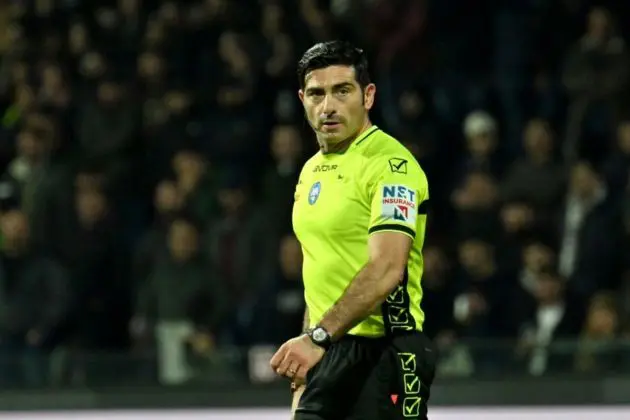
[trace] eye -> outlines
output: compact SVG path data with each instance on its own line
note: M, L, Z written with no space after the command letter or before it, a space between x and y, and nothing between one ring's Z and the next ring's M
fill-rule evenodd
M341 95L345 95L343 96L350 94L350 89L346 87L344 88L339 89L338 93Z

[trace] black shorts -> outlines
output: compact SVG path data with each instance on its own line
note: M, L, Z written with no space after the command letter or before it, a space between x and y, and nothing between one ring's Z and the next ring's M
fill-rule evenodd
M437 356L435 347L423 333L416 332L406 335L376 339L351 336L347 336L331 346L320 363L307 374L306 386L295 414L295 420L372 420L427 419L427 405L434 376Z

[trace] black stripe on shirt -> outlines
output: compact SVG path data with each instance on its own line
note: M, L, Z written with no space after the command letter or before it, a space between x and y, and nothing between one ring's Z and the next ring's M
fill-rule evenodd
M371 227L368 232L369 234L380 231L397 231L406 233L414 238L415 238L415 233L412 229L408 227L403 225L393 224L382 224L384 225L379 225Z

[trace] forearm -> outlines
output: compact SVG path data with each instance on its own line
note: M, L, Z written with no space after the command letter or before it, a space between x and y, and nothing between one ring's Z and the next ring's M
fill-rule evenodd
M306 332L310 327L310 320L308 308L305 308L305 310L303 320L302 332Z
M332 306L324 316L319 324L330 334L333 340L339 339L358 323L376 310L399 283L402 278L402 274L386 266L368 263L356 276L336 304Z

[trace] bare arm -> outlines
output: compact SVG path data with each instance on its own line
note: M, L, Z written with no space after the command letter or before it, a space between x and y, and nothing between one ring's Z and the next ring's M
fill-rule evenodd
M319 324L336 340L341 337L367 316L373 313L402 280L406 269L407 261L412 242L410 237L402 233L397 232L383 231L371 235L368 242L369 254L369 261L352 281L338 302L329 309Z
M306 332L309 329L310 325L310 320L308 308L306 308L304 314L303 321L302 332Z

